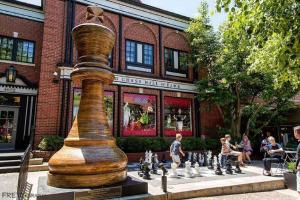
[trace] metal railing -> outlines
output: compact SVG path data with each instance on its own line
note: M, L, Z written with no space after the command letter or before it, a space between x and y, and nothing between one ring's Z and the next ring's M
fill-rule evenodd
M20 200L26 200L30 198L30 197L32 186L33 185L27 182L28 174L28 169L30 157L30 154L32 146L33 145L29 144L22 158L21 162L19 175L18 180L17 195L17 199Z

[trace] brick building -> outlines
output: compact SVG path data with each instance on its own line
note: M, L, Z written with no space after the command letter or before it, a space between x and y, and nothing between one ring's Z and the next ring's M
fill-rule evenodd
M194 82L198 79L198 74L191 66L190 62L187 58L189 53L189 46L184 30L188 27L190 18L143 4L139 1L123 0L48 0L35 4L28 4L21 1L0 0L0 127L0 149L21 149L27 146L32 135L36 146L44 135L55 135L66 136L78 109L80 98L80 85L74 85L70 79L70 73L76 60L76 53L70 33L73 27L85 21L85 10L87 5L94 4L101 6L104 10L104 25L108 26L116 35L116 42L110 57L110 64L115 74L115 80L113 84L105 88L105 103L108 120L112 134L119 137L135 136L168 137L174 136L178 131L188 137L212 136L218 124L222 122L219 108L212 108L210 112L201 112L200 104L195 98L196 94Z

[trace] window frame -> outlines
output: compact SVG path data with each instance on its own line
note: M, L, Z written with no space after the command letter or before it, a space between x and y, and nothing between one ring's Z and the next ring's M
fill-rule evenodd
M147 43L134 40L129 39L125 39L125 62L126 70L128 70L138 72L142 72L142 71L130 69L128 69L128 65L130 65L134 67L137 67L149 69L152 71L150 72L144 72L147 73L153 73L154 65L154 45L150 43ZM127 49L126 51L127 44L126 46L127 41L129 42L133 42L135 46L135 51L134 62L131 62L126 60L127 56ZM145 45L148 45L152 47L152 53L151 60L152 64L145 64L145 60L144 56L145 54L144 49ZM142 63L137 62L138 57L137 46L138 44L142 45Z
M21 63L34 64L35 62L35 56L36 42L32 40L18 38L12 37L1 35L0 36L1 39L5 38L14 40L13 41L13 43L12 54L11 59L2 59L1 57L1 60L11 61ZM33 44L32 61L33 62L27 62L20 60L22 61L17 61L18 44L20 42L26 42L31 43ZM28 51L27 53L27 60L28 58ZM22 54L23 52L23 47L22 49ZM23 57L21 53L21 58Z
M180 66L180 54L186 54L187 57L188 53L189 52L167 47L164 47L164 61L165 75L168 76L173 76L175 75L171 75L165 74L168 72L166 71L173 72L186 75L185 79L186 78L188 78L189 72L189 62L187 59L187 64L186 69L182 69L183 66ZM172 66L166 66L166 56L165 51L167 50L171 50L172 52L172 60L173 58ZM178 69L176 69L174 68L175 64L174 55L174 51L178 52ZM176 75L175 77L177 77Z

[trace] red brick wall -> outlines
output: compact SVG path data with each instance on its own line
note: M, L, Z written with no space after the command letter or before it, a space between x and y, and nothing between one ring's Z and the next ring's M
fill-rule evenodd
M122 22L122 28L123 34L122 47L122 71L126 71L125 68L125 40L128 39L134 40L147 43L154 45L154 67L153 76L158 77L159 75L159 26L154 24L151 24L143 21L132 19L127 17L123 17ZM130 71L129 73L138 74L149 76L151 74L147 73L146 73Z
M61 1L45 0L45 9L44 32L42 54L41 66L40 75L40 83L39 87L37 108L36 122L35 145L39 143L42 135L54 135L58 133L59 124L59 120L60 94L60 88L58 83L53 83L53 72L57 69L56 65L62 62L63 56L64 33L65 15L65 2Z
M23 76L34 84L38 84L41 62L42 41L43 39L43 23L16 17L5 15L0 14L0 35L3 36L13 37L13 32L18 32L18 38L23 39L35 41L35 54L34 62L35 66L23 65L13 64L2 62L0 62L0 73L4 73L8 66L12 65L16 67L17 73Z
M200 120L201 118L201 131L202 135L204 135L208 137L216 137L218 136L217 132L219 127L221 127L223 124L222 112L220 108L218 106L212 105L208 105L207 103L203 102L201 104Z
M168 28L164 27L162 29L162 64L161 68L163 76L170 79L186 81L192 81L193 79L193 68L191 67L189 67L188 74L188 78L185 78L170 76L165 75L164 58L164 47L176 49L181 51L188 52L190 51L187 38L185 33L183 32Z

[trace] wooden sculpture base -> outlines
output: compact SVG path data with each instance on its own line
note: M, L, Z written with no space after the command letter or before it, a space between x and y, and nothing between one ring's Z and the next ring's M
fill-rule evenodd
M71 188L84 188L102 186L109 185L123 181L127 176L127 171L125 170L121 170L123 171L119 171L110 173L103 174L83 175L59 175L61 174L56 175L54 174L48 173L48 183L46 184L53 186L53 187L66 188L71 185L73 187L68 187Z

